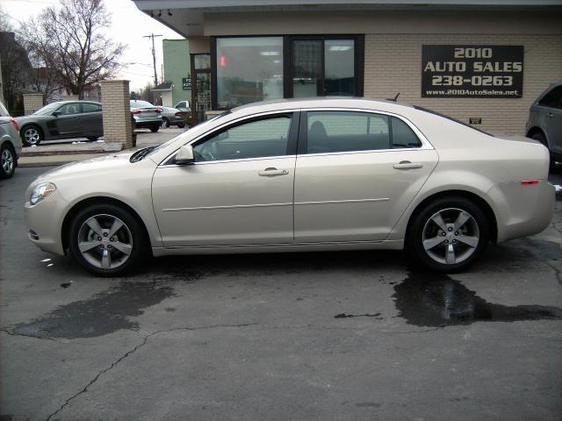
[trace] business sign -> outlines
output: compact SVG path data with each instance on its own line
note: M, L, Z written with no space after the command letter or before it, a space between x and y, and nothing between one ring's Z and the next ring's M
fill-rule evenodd
M182 78L182 89L185 90L190 90L192 87L192 82L190 77L185 77L187 78Z
M523 46L496 46L492 45L480 46L434 45L422 45L422 97L448 98L453 97L480 98L522 98L523 80L523 61L524 51Z

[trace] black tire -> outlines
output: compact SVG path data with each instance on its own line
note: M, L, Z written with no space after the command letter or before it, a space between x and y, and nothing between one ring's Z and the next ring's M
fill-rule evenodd
M11 178L15 172L15 168L17 164L17 160L15 152L12 146L6 141L2 146L0 150L0 178L3 179Z
M34 124L29 124L22 127L20 131L20 136L24 145L26 146L39 145L42 140L44 139L44 135L42 129L38 126Z
M477 260L488 244L490 237L490 223L485 213L479 206L469 199L459 196L441 197L428 203L413 216L408 227L405 246L408 256L417 264L435 271L449 273L457 272L465 269ZM449 213L453 218L457 209L468 214L473 218L468 220L467 225L457 230L450 230L453 219L442 218L449 224L447 228L448 233L443 234L436 224L432 226L431 218L437 214L448 216ZM437 255L442 251L446 260L448 247L453 247L453 250L465 251L466 255L464 259L462 253L459 257L460 262L450 263L437 261L432 255ZM426 251L424 247L424 234L430 230L434 230L442 234L435 234L435 240L440 235L447 239L430 250ZM476 247L468 247L464 242L454 239L458 232L464 238L469 236L478 238ZM465 234L463 230L477 230L475 235L469 232Z
M177 123L177 127L179 128L183 128L185 127L185 123Z
M158 132L158 131L160 127L160 125L155 125L151 127L150 126L150 131L154 133Z
M86 207L78 212L71 222L68 241L69 247L71 254L76 261L89 272L98 276L109 277L118 276L138 270L149 254L149 241L146 235L144 228L139 220L127 210L119 206L111 204L95 204ZM96 266L90 262L98 257L101 261L104 244L93 248L84 256L80 250L79 243L82 233L81 229L87 220L96 215L104 217L108 216L119 219L124 224L125 228L120 228L115 235L116 238L121 234L132 237L132 247L127 259L123 263L119 264L114 267L106 268ZM110 255L125 255L119 252L114 245L113 250L109 251ZM106 239L106 246L112 249L112 244L119 244L120 239L115 243L108 243L108 236L104 235ZM98 217L101 227L107 230L110 226L103 226L104 220ZM89 233L93 235L93 230ZM85 226L86 230L90 228Z
M538 132L534 132L531 136L531 138L536 140L543 144L543 145L549 149L550 161L549 169L551 170L555 169L556 165L554 157L552 153L548 147L548 143L545 136L541 131L536 131Z
M93 142L97 141L98 137L96 136L89 136L91 137L87 137L88 141Z
M165 117L163 117L162 126L165 128L169 128L171 124L170 123L169 119Z

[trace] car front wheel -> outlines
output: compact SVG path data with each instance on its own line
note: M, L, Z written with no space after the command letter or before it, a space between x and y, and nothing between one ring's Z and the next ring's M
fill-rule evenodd
M139 264L143 261L147 248L147 242L142 225L130 212L123 208L113 205L91 205L80 211L73 219L70 229L69 247L72 255L80 265L93 274L101 276L117 276L138 268Z
M474 262L486 247L489 240L489 223L485 214L475 203L463 197L445 197L429 203L415 215L409 228L406 243L407 251L416 262L430 269L442 272L456 272L464 269Z

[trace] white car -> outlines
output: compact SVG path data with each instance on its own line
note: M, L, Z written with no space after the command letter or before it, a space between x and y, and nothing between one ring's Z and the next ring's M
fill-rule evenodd
M547 181L549 158L547 149L535 140L498 138L426 110L390 102L340 98L325 98L258 103L240 107L199 125L160 146L80 162L50 171L33 181L26 193L25 216L31 241L44 250L62 255L68 252L86 269L98 275L117 275L137 267L147 253L156 256L180 254L270 252L359 249L404 249L419 263L438 271L455 271L465 268L481 254L488 242L499 242L540 232L551 222L556 191Z

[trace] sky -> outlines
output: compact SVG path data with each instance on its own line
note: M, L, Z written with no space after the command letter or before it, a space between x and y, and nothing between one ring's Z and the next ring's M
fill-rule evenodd
M117 77L121 79L127 79L131 81L130 90L140 89L153 80L153 69L150 39L142 36L153 33L164 36L156 39L157 74L160 82L162 65L162 39L181 39L182 36L143 13L136 7L132 0L104 0L106 8L110 14L112 22L107 31L108 36L115 41L127 45L126 49L120 60L123 66ZM0 0L2 11L10 17L13 26L17 28L21 22L25 24L28 19L39 14L44 7L58 4L60 0Z

